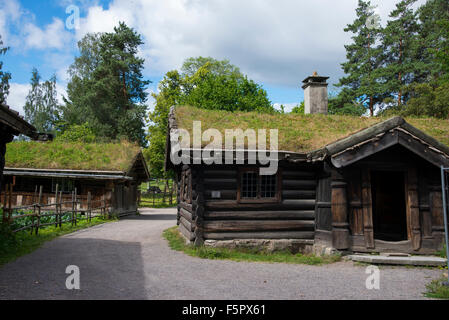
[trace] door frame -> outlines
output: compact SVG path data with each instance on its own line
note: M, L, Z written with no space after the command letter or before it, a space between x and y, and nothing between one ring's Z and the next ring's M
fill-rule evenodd
M421 228L420 217L417 170L413 167L393 168L374 168L362 168L362 198L364 238L367 249L375 249L374 225L373 220L372 186L371 175L373 171L387 171L404 172L404 180L407 230L408 241L411 241L414 251L421 249Z

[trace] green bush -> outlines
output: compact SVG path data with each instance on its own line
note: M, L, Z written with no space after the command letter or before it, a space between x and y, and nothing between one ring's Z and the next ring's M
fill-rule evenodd
M96 138L96 137L93 131L89 128L87 122L86 124L78 125L74 125L70 126L67 130L57 137L57 140L65 142L76 142L91 143L95 142Z

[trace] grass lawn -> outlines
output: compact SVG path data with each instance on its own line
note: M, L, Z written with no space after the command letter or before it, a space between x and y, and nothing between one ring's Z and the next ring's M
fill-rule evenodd
M27 231L21 231L13 235L8 232L7 227L0 224L0 266L13 261L19 257L30 253L40 247L46 242L63 235L71 233L78 230L109 222L115 220L107 220L100 217L94 217L90 223L86 220L82 220L78 222L77 226L73 226L68 223L62 225L62 228L56 228L53 226L49 226L39 229L39 234L36 236L35 234L31 235L29 230Z
M180 234L177 227L173 227L163 231L163 236L168 242L171 249L183 252L188 255L194 257L198 257L204 259L215 259L239 261L259 262L278 263L300 264L315 265L320 265L334 263L340 261L341 257L337 255L320 257L312 255L294 254L287 252L266 253L240 249L232 249L204 247L197 247L190 245L186 245L184 239Z
M444 299L449 300L449 287L444 285L443 284L444 281L448 281L447 277L442 279L432 281L431 283L426 286L427 287L427 291L425 294L426 297L431 298Z

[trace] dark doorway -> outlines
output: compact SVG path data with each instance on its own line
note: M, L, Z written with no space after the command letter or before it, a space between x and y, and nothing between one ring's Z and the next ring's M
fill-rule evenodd
M375 239L387 241L400 241L407 240L406 202L405 195L405 182L404 173L400 172L380 171L372 171L371 175L372 189L372 200L374 235Z

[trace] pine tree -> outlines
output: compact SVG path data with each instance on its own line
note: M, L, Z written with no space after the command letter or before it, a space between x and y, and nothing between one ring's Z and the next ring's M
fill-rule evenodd
M374 8L369 1L359 0L356 12L357 17L355 21L347 26L343 31L353 33L351 44L345 46L347 53L347 61L341 65L346 75L342 78L336 86L344 88L344 98L347 103L355 102L356 105L362 105L369 110L370 115L374 116L374 109L375 105L383 100L383 95L382 86L379 80L378 69L382 62L381 55L382 52L378 42L380 36L381 28L378 22L379 17L374 13Z
M441 55L442 48L444 48L445 40L447 44L447 33L445 25L447 25L449 18L449 1L445 0L428 0L424 5L419 8L418 12L420 23L419 41L422 52L421 59L425 65L419 82L430 82L437 81L440 77L445 75L446 73L439 57L437 56Z
M111 33L93 34L88 34L79 42L80 56L76 58L70 69L71 78L68 84L68 97L62 110L63 114L61 121L65 126L87 124L98 137L105 137L111 139L126 138L131 141L137 142L142 145L146 145L144 126L144 122L146 115L147 87L150 81L143 79L142 73L144 65L144 59L138 57L138 49L143 43L140 35L121 22Z
M385 91L394 94L397 99L397 106L399 107L407 100L403 93L403 87L414 82L417 76L416 73L423 69L423 64L418 57L419 55L419 42L416 40L419 32L419 25L417 19L417 15L412 7L418 0L402 0L397 4L395 9L390 14L391 19L383 30L382 35L382 42L384 54L384 66L382 69L381 74L385 82Z

